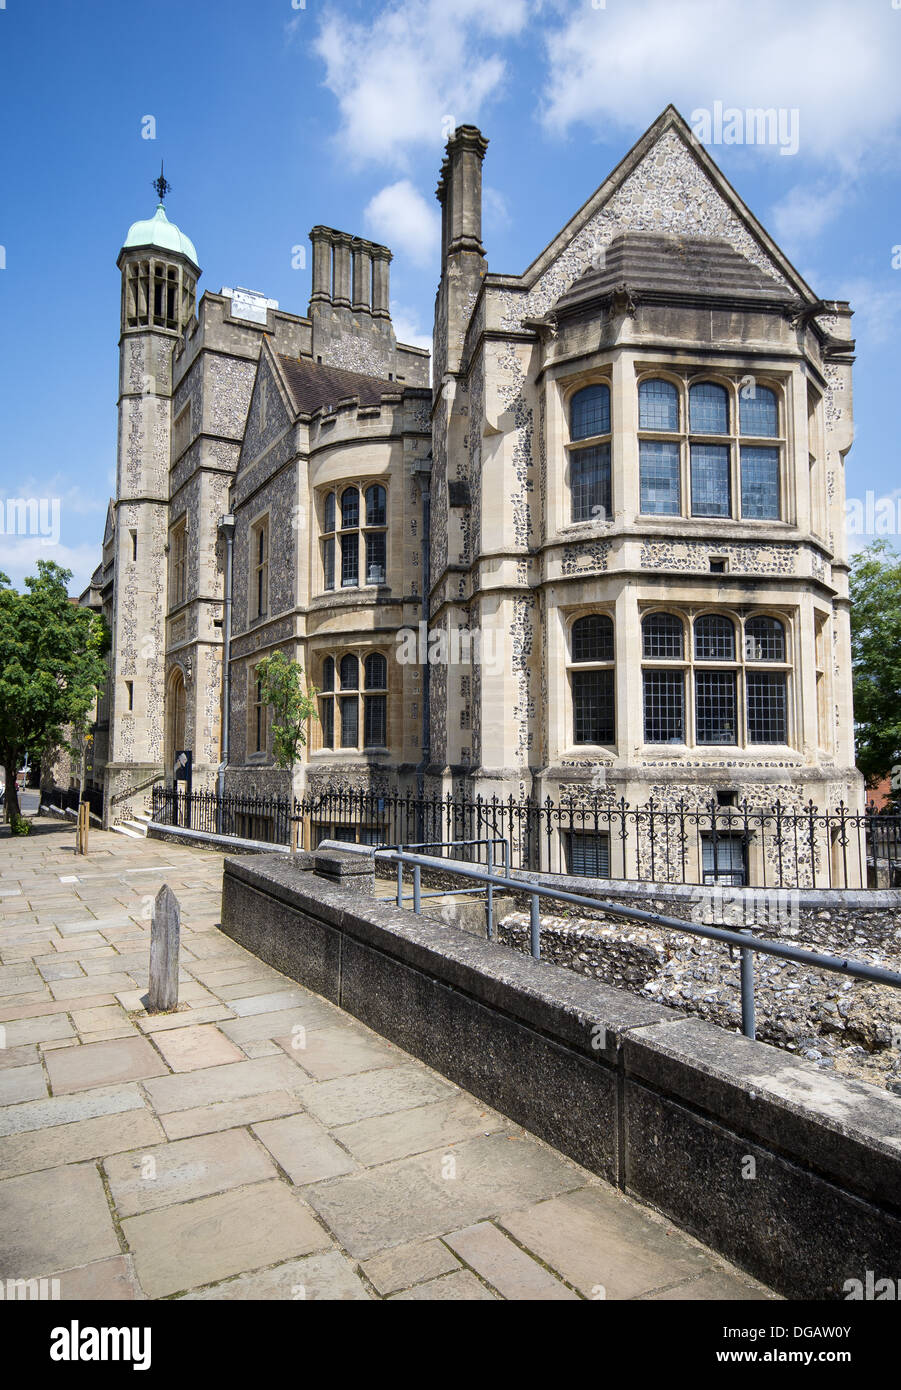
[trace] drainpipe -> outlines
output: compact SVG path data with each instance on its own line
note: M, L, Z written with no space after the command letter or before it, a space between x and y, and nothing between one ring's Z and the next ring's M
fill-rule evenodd
M218 528L226 543L223 634L223 692L221 750L221 760L218 770L218 801L217 830L222 834L223 810L223 800L225 792L225 773L229 760L230 710L231 691L230 656L232 617L233 551L235 521L234 515L227 514L220 519Z
M422 498L422 594L421 598L422 618L428 636L430 582L430 483L432 456L431 451L418 471ZM424 778L425 767L430 757L430 668L428 660L428 643L426 639L426 649L422 654L422 751L417 774L417 796L420 803L420 822L422 822L422 804L425 789ZM424 824L419 823L418 834L421 841L425 834Z

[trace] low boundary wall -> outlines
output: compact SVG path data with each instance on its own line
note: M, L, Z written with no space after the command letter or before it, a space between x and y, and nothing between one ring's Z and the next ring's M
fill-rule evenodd
M421 917L361 894L361 859L338 854L305 856L299 864L277 855L225 860L221 927L229 936L285 974L323 996L592 1171L652 1207L785 1296L798 1299L844 1299L847 1280L901 1279L901 1100L865 1083L842 1080L771 1047ZM333 862L328 881L310 871L326 858Z

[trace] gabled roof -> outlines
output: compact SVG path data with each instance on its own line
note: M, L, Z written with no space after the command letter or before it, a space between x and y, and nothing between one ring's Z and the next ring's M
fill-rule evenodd
M379 406L384 396L396 397L403 392L403 384L314 362L306 358L292 358L279 354L278 361L299 414L311 414L323 407L334 407L340 400L355 399L362 406Z
M625 157L518 279L521 287L532 294L561 261L568 260L567 250L613 213L613 221L643 223L656 220L653 208L647 204L645 188L663 191L674 177L685 204L677 219L687 234L702 234L705 215L694 201L705 187L718 201L719 212L713 220L721 225L711 227L711 236L722 236L725 231L733 247L741 240L746 256L776 280L783 279L797 297L812 305L817 297L719 169L674 105L668 106Z
M789 291L746 259L725 240L646 232L623 232L614 237L605 251L603 265L589 268L556 303L556 311L575 309L612 293L621 287L661 297L723 299L732 303L743 300L762 301L777 306L793 300Z

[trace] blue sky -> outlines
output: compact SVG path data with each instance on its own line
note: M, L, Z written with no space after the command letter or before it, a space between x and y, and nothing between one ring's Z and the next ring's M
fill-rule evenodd
M671 100L689 120L697 108L771 106L798 110L800 148L790 156L768 146L712 145L710 153L819 295L852 300L858 349L855 377L856 442L848 460L848 495L901 498L897 412L901 296L901 0L607 0L249 0L91 0L0 0L0 111L7 136L0 147L0 413L0 497L60 498L60 543L0 534L0 567L18 584L43 556L73 568L72 592L82 588L95 564L115 468L119 277L115 260L130 222L153 214L152 181L163 157L172 187L167 211L197 245L205 289L239 285L262 291L290 311L306 312L310 269L292 269L292 250L317 222L369 236L393 247L392 308L399 337L424 344L429 337L438 269L437 177L448 127L473 121L488 135L484 238L492 271L519 272L536 256Z

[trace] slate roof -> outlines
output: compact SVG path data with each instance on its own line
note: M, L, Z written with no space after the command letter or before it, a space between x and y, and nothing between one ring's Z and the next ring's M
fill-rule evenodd
M292 358L279 354L279 360L299 414L311 414L322 407L335 406L341 399L356 398L361 406L380 406L383 396L398 396L404 390L404 384L317 363L307 358Z
M738 253L725 240L639 232L617 234L607 247L603 266L587 270L557 302L556 310L574 309L609 294L624 284L628 289L663 296L687 296L733 300L754 300L784 305L791 297L785 288Z

